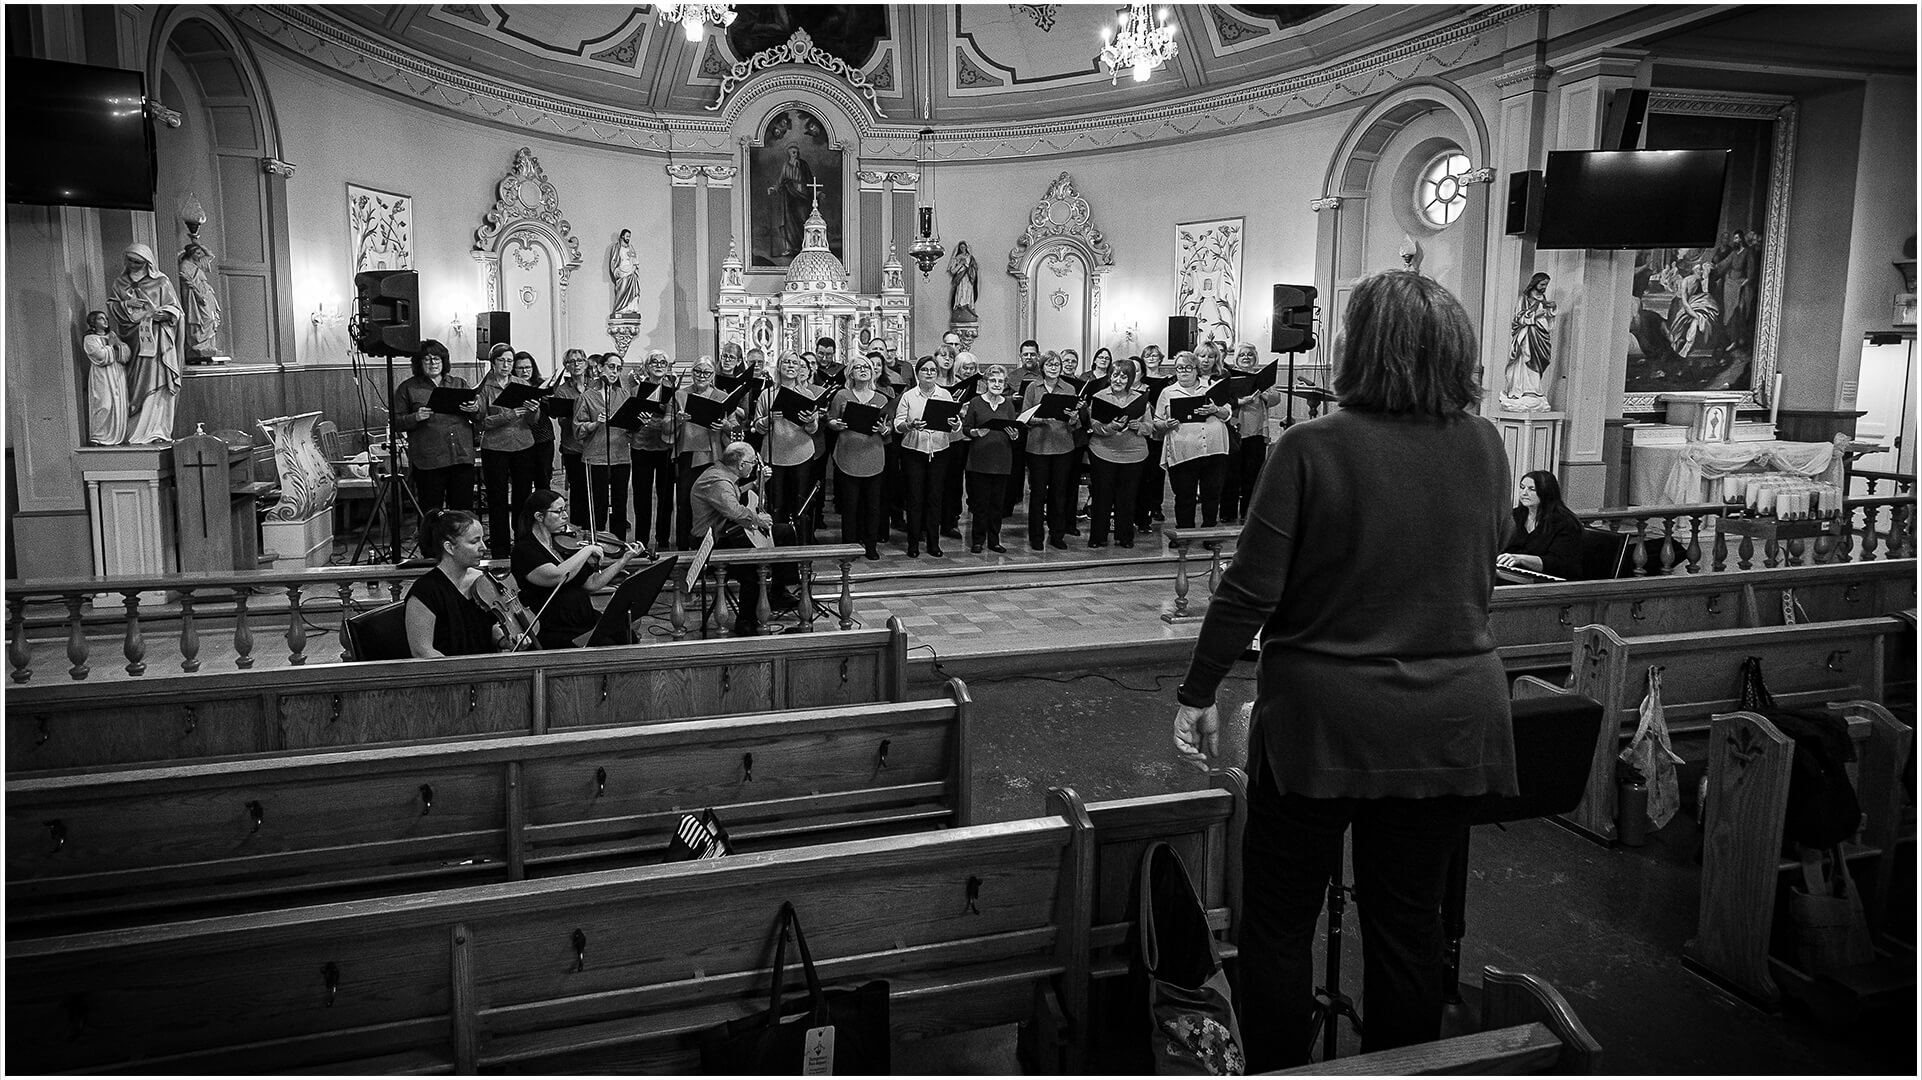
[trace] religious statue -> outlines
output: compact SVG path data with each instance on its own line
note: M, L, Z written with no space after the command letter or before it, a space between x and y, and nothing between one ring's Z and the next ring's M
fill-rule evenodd
M951 311L950 325L977 324L979 320L974 306L978 297L979 272L978 264L967 241L963 240L958 242L950 260L949 272L952 279L950 303Z
M190 241L182 251L178 261L185 332L185 354L190 359L220 356L217 339L222 317L213 278L213 256L203 245Z
M815 178L810 165L802 158L800 147L791 144L787 148L787 160L769 194L781 196L777 208L776 226L782 255L797 254L803 246L806 221L812 209Z
M641 302L638 257L631 244L631 229L622 229L616 242L609 250L608 269L613 282L613 301L610 313L612 318L641 314Z
M107 311L117 335L130 348L129 379L131 426L127 442L137 444L171 441L176 401L181 379L181 339L183 312L173 283L158 267L151 248L137 242L124 250L124 271L112 283Z
M121 445L127 441L129 416L127 367L129 355L126 346L113 334L110 321L105 311L95 310L87 313L88 334L83 337L82 348L90 364L87 381L88 403L88 442L97 445Z
M1551 407L1542 390L1542 377L1551 362L1550 324L1556 313L1556 304L1546 298L1550 275L1538 271L1530 278L1511 323L1511 356L1506 371L1506 387L1500 398L1501 407L1511 411L1543 411Z

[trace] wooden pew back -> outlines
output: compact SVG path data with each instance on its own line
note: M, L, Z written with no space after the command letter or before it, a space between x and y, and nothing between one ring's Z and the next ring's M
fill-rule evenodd
M1605 711L1582 804L1567 818L1576 827L1606 842L1615 839L1616 756L1624 739L1636 730L1650 666L1661 666L1664 713L1671 735L1706 734L1711 716L1740 708L1740 670L1745 657L1760 656L1766 682L1780 708L1800 708L1859 698L1880 702L1883 697L1884 641L1903 630L1899 619L1883 617L1746 630L1623 637L1605 625L1579 627L1572 652L1575 691L1601 702Z
M895 619L885 628L748 639L663 643L590 649L167 676L111 683L14 687L6 697L7 773L220 758L226 756L464 737L545 733L554 730L904 700L906 632Z
M715 808L739 849L968 824L967 690L957 679L944 699L339 751L303 752L214 762L14 778L7 782L8 929L102 913L142 913L239 901L286 907L347 886L376 893L524 877L533 870L658 860L683 813Z

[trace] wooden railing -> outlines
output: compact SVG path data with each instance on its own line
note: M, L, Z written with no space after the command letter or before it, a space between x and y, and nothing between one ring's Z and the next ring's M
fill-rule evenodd
M425 568L381 565L314 568L290 571L174 574L7 581L9 679L24 684L34 676L35 642L28 637L29 609L65 612L54 619L66 629L67 675L73 680L87 679L96 658L87 625L99 626L101 612L119 605L125 673L136 678L148 672L149 622L177 623L180 671L200 671L204 621L230 619L235 667L244 671L256 665L256 625L269 621L276 632L283 626L289 664L300 667L309 661L310 616L337 615L342 661L347 661L345 624L353 615L399 599ZM831 560L838 564L838 593L832 609L842 630L854 627L850 566L865 550L857 545L819 545L762 550L716 551L709 566L761 565L761 625L772 626L767 600L771 563L798 563L800 632L813 631L820 612L815 602L816 561ZM675 641L697 631L705 638L707 626L690 627L688 613L701 610L686 587L685 562L675 571L669 616ZM143 604L156 595L167 597L164 605L143 615ZM258 600L274 597L272 611L257 610ZM487 565L505 570L502 559Z
M1871 469L1851 469L1849 474L1852 479L1860 479L1866 481L1867 493L1872 496L1880 493L1878 489L1884 483L1891 484L1891 493L1903 495L1913 494L1915 479L1913 474Z

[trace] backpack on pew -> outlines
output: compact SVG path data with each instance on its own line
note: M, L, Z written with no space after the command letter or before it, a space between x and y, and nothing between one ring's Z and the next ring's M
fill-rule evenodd
M1827 975L1875 961L1875 951L1859 888L1855 885L1839 846L1825 850L1805 846L1801 851L1802 879L1789 887L1788 906L1795 930L1798 963L1802 971L1813 976ZM1832 870L1823 865L1825 857Z
M683 814L662 860L666 863L717 858L733 854L727 831L713 810L709 807L701 815Z
M1861 806L1844 767L1856 757L1844 719L1816 710L1777 709L1764 681L1760 657L1748 657L1743 661L1740 706L1763 716L1795 743L1784 820L1784 841L1807 848L1828 849L1857 833L1862 819Z
M1147 976L1146 1018L1149 1023L1153 1072L1158 1075L1243 1075L1247 1068L1227 977L1219 960L1206 914L1181 857L1167 842L1156 842L1143 853L1139 876L1137 935L1140 962Z
M704 1034L700 1046L702 1073L709 1075L885 1075L891 1073L891 1037L888 981L873 980L853 989L823 990L793 904L784 901L780 913L780 934L774 962L770 1007L764 1012L725 1024ZM782 1001L789 931L797 944L807 988L805 1000L786 1004Z

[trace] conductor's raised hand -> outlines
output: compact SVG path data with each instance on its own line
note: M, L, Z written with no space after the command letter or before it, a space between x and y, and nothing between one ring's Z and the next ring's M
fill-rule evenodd
M1174 723L1174 742L1176 750L1183 760L1199 769L1207 770L1218 753L1219 714L1217 706L1212 704L1204 708L1178 705Z

